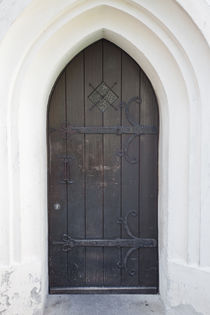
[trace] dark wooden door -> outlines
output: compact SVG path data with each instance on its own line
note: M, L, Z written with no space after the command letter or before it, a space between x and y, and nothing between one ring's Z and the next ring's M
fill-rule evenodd
M158 106L152 86L142 69L120 48L105 40L100 40L85 49L70 62L60 75L54 87L49 101L48 122L48 184L49 228L49 271L50 293L158 293L158 233L157 210L158 180Z

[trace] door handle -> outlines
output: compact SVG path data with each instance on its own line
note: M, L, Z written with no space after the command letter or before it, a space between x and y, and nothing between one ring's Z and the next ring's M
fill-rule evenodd
M61 182L61 183L66 184L73 184L74 182L71 178L71 165L70 167L71 162L73 159L73 157L69 156L64 156L66 157L62 157L62 158L64 162L64 178Z

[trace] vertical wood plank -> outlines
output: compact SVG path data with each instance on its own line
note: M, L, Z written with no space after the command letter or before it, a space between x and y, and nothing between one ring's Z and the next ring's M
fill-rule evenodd
M158 235L157 225L158 227L158 219L157 215L158 211L157 206L158 180L158 136L154 135L142 135L140 139L140 182L140 237L154 238L157 239ZM156 99L151 84L145 74L142 71L141 76L141 95L142 99L141 110L141 124L150 125L158 127L158 109ZM145 286L158 286L158 252L157 248L146 248L141 250L140 259L140 285Z
M66 153L66 140L62 133L56 131L52 131L52 127L58 129L62 127L65 121L65 73L63 73L55 86L51 98L49 113L49 153L48 170L49 174L48 181L49 205L48 203L49 213L49 232L50 240L49 256L50 285L51 287L67 285L66 275L67 273L67 254L62 251L62 247L52 244L53 241L61 241L63 238L63 234L67 233L67 223L66 219L67 215L67 200L65 184L61 183L64 177L64 161L62 158ZM58 203L62 207L58 210L54 209L54 204Z
M123 156L122 161L122 215L123 217L127 216L130 211L135 211L137 215L134 217L130 216L128 224L131 230L134 235L138 235L138 220L139 198L139 144L138 137L136 137L129 147L128 152L129 156L132 160L136 159L136 164L129 163ZM126 54L127 53L122 52L122 98L123 102L128 102L134 97L139 97L139 68L136 64L134 60ZM123 268L122 277L122 285L134 286L138 284L138 252L136 251L129 257L128 264L128 269L135 272L134 276L129 275ZM139 103L135 102L131 103L129 108L130 116L134 120L139 124ZM125 110L123 107L122 112L122 122L123 126L131 126L125 114ZM126 145L130 136L131 135L122 135L122 147L123 149ZM125 229L122 229L122 237L129 238L125 231ZM124 258L128 250L123 248L122 253Z
M108 135L104 135L104 238L113 239L120 238L120 226L117 222L120 216L120 195L121 191L120 182L120 168L121 164L119 155L117 155L120 149L121 141L120 136L115 134L110 134ZM121 96L121 50L116 46L104 40L103 45L103 68L104 66L103 77L104 81L119 97L113 105L108 107L104 114L104 126L120 126L121 122L121 116L119 104ZM120 249L116 248L104 248L104 285L120 285L121 281L120 276L121 276L121 272L117 265L120 260Z
M85 150L86 159L85 163L86 167L86 239L103 238L103 159L102 136L97 134L89 135L87 133L86 137ZM92 107L92 104L88 98L93 89L92 87L96 87L102 82L102 42L100 41L88 47L85 51L85 101L86 99L85 108L85 122L86 126L102 126L102 112L96 107ZM103 248L86 248L86 285L103 285Z
M78 238L85 239L85 207L84 203L85 199L84 188L84 135L78 134L71 135L67 134L67 155L71 158L70 163L69 175L73 183L68 185L68 232L73 238L78 239ZM73 126L84 126L84 73L83 52L82 52L75 57L66 69L66 91L67 113L67 124ZM68 254L68 277L70 286L79 286L85 284L85 248L73 248Z

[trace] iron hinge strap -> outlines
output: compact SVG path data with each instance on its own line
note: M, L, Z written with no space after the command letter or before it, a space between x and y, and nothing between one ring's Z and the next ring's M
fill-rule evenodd
M128 264L128 260L134 251L140 248L153 248L157 247L157 240L148 238L139 238L133 235L128 225L128 220L129 216L137 216L137 212L135 210L131 210L124 218L120 217L116 223L122 224L127 234L131 238L125 239L118 239L120 238L114 239L73 239L70 235L64 234L62 241L54 241L52 245L62 245L63 251L67 252L71 250L76 247L104 247L129 248L125 256L124 257L123 262L117 262L117 268L125 268L126 272L131 276L135 275L135 270L129 269Z
M61 128L62 129L54 129L51 131L59 131L67 133L72 135L75 134L114 134L118 135L127 134L141 135L152 134L157 134L158 132L157 128L154 126L141 125L131 126L107 126L103 127L91 126L81 127L73 126L69 125L69 126Z
M125 247L138 248L153 247L157 247L157 241L154 239L141 238L129 239L74 239L72 238L68 235L64 235L64 239L66 236L66 240L64 241L53 242L54 245L62 245L64 246L64 250L66 251L70 250L75 247L116 247L120 248L122 247L127 248Z

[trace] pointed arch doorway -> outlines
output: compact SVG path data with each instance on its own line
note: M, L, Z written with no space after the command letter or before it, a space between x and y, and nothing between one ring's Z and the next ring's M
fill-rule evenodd
M158 293L158 207L157 203L158 187L158 135L159 125L157 101L151 84L143 71L130 56L114 44L103 39L91 45L78 54L65 68L56 82L49 101L48 120L48 208L49 230L49 283L50 293Z

